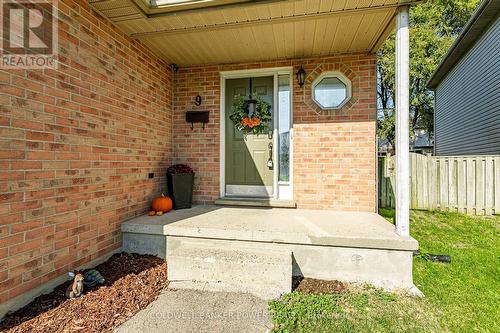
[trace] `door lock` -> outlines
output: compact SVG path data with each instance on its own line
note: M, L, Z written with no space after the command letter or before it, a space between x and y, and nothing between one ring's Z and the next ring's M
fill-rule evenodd
M267 162L267 166L271 171L273 168L273 158L272 160L273 152L273 145L271 141L268 145L269 151L269 158Z

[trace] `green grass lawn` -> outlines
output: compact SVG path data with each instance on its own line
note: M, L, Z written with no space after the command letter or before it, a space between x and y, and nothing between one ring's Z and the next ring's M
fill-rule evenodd
M361 288L353 288L349 291L337 294L305 295L295 292L285 295L281 300L270 302L276 332L500 332L500 216L490 217L472 217L461 214L437 212L411 211L411 235L419 241L421 251L438 254L448 254L452 256L452 264L436 263L418 257L414 259L414 284L425 294L424 298L405 297L387 293L369 287ZM380 214L392 222L394 212L390 210L381 210Z

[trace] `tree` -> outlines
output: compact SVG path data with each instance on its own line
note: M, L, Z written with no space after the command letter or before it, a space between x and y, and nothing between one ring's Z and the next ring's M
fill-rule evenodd
M426 88L426 84L441 60L469 19L480 0L430 0L410 8L410 132L412 136L417 128L424 128L431 136L433 132L434 98L433 92ZM378 115L378 133L381 138L385 138L391 147L394 147L395 129L394 99L395 77L395 34L393 33L377 53L377 62L378 80L377 89L379 114Z

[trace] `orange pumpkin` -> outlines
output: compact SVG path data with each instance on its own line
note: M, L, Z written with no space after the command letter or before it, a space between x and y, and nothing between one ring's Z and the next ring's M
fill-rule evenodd
M159 211L166 212L170 211L172 208L172 204L173 206L172 200L168 197L167 197L162 194L161 196L154 199L152 203L152 209L157 212Z
M154 211L149 211L148 215L151 216L155 216L156 214L156 212Z

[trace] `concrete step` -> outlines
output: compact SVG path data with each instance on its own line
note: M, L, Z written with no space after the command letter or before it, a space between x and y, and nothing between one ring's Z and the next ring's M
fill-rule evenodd
M293 200L279 200L268 198L252 198L230 197L223 197L216 200L215 204L219 206L235 206L258 207L281 208L296 208L296 202Z
M193 289L213 291L240 292L247 292L264 299L274 299L291 290L292 268L292 251L267 251L234 247L216 247L202 246L197 243L181 242L180 245L168 246L167 254L169 287L175 289Z

